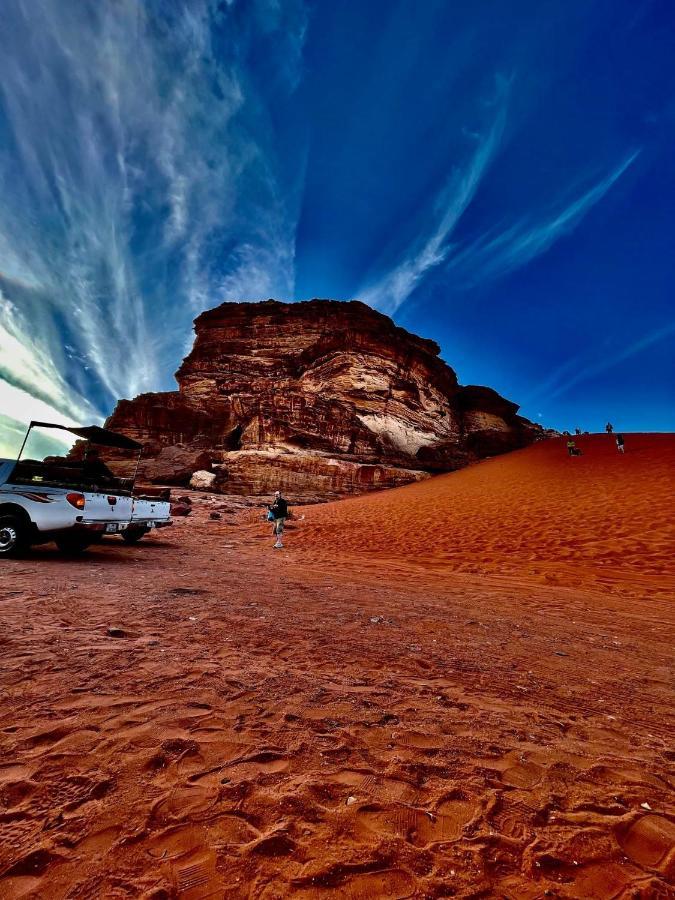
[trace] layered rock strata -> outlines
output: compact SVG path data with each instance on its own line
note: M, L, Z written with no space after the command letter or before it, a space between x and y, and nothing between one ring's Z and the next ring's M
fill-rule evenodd
M518 415L518 406L486 387L459 386L455 373L440 357L438 344L409 333L363 303L316 300L289 304L271 300L257 303L226 303L196 318L194 347L176 374L178 391L144 394L133 400L121 400L106 425L145 444L141 476L152 482L186 485L195 470L215 472L214 488L230 494L267 494L279 487L297 498L316 500L402 484L428 477L429 473L453 470L481 458L525 446L542 435L542 429Z

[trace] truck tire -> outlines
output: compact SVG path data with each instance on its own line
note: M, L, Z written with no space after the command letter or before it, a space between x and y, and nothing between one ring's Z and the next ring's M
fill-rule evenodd
M79 535L64 535L54 540L58 548L64 554L73 556L82 554L89 546L92 542L90 537Z
M148 531L149 529L143 527L139 528L126 528L121 534L123 541L127 544L132 545L138 543L141 539Z
M27 550L30 545L29 532L28 528L24 522L18 517L10 515L0 515L0 557L10 557L18 555Z

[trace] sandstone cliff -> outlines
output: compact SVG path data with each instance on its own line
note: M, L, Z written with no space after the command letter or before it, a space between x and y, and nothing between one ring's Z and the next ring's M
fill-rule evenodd
M133 400L121 400L106 425L146 444L141 476L158 483L186 484L197 468L216 472L216 487L227 493L266 494L279 487L295 497L318 499L395 485L425 478L429 473L454 469L480 458L527 445L541 435L541 429L516 414L518 407L487 387L459 386L454 371L439 358L439 345L398 328L392 320L361 303L319 300L290 304L270 300L256 303L226 303L196 318L194 348L176 373L179 389L174 392L142 395Z

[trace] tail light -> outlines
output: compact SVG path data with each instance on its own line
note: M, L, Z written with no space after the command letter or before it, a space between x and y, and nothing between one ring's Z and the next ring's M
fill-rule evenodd
M116 505L118 499L114 496L108 496L107 499L108 503L112 506Z
M77 509L84 509L85 503L85 498L83 494L74 492L66 494L66 499L71 505Z

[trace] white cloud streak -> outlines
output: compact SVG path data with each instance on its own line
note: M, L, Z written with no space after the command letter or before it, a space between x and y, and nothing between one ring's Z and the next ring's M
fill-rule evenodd
M365 285L356 295L366 303L391 315L396 312L425 277L440 266L454 279L454 284L465 288L497 278L526 264L549 249L555 242L575 229L587 214L608 192L639 156L640 149L630 153L606 176L571 202L554 211L548 218L533 224L531 219L522 219L495 236L494 232L486 234L463 249L451 239L465 212L471 204L502 140L506 121L506 91L502 90L497 117L487 135L480 139L478 147L466 167L456 167L437 199L435 208L444 210L441 218L433 224L434 216L429 216L433 229L418 237L401 262L374 282Z
M552 388L546 395L547 400L551 400L567 392L573 387L598 375L624 362L675 334L675 322L671 322L650 332L616 352L612 354L603 353L593 361L580 365L577 359L571 361L560 369L555 380L547 386ZM570 377L566 377L569 371L574 372ZM540 389L538 396L543 393Z
M20 421L37 417L29 410L38 404L43 416L48 410L59 417L60 423L71 413L84 418L98 415L96 409L69 387L51 357L41 352L40 348L23 329L23 325L14 306L0 291L0 410Z
M555 212L547 219L535 224L525 221L514 224L496 237L485 236L463 250L452 255L447 264L448 271L458 270L463 284L473 284L494 279L523 266L546 251L562 237L570 233L578 226L589 211L601 200L638 157L640 151L635 151L627 156L613 171L562 209Z
M416 241L402 262L376 282L357 292L358 298L391 316L408 298L427 273L445 261L451 249L449 241L453 231L473 199L486 172L500 145L506 121L506 97L500 96L497 101L498 111L492 126L486 136L479 138L478 146L466 167L456 166L438 197L435 206L443 213L431 232Z

